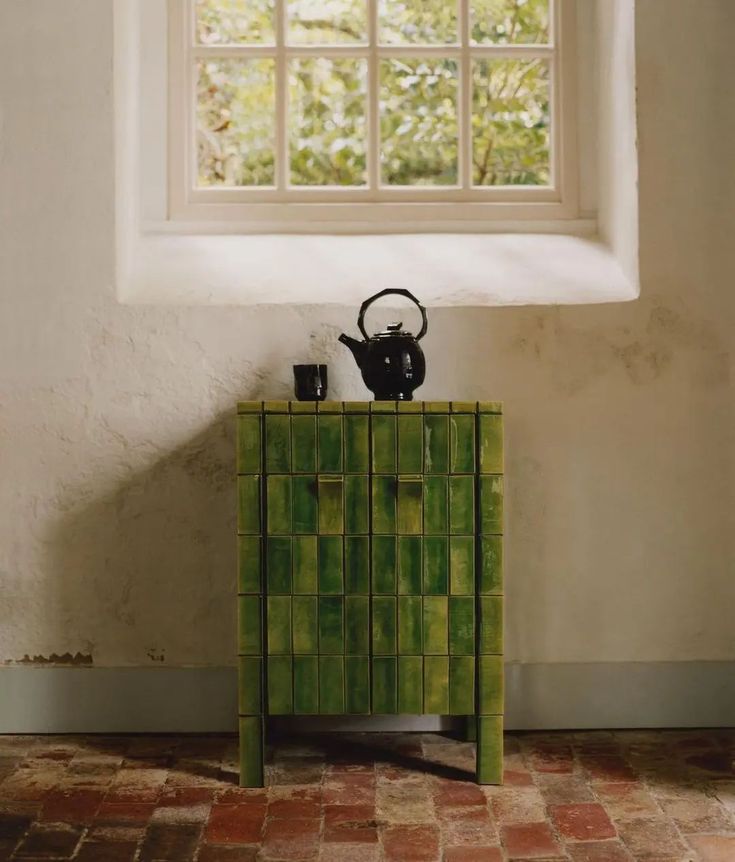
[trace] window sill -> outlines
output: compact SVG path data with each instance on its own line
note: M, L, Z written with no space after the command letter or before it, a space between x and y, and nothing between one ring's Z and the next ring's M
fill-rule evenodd
M636 299L639 290L608 246L596 238L548 234L510 234L270 235L186 235L149 232L137 235L118 272L118 297L129 304L194 305L328 304L355 306L380 287L408 288L428 306L490 306L606 303Z

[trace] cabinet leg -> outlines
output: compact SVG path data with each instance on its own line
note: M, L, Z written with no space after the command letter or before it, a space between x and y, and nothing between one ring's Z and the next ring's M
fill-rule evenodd
M240 787L264 787L264 721L262 716L241 716L239 720L240 762Z
M477 759L476 763L477 779L478 784L501 784L503 772L503 717L499 715L485 716L477 717Z

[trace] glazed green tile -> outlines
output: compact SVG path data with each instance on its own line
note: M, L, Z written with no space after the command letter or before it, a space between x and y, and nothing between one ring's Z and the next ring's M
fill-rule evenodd
M401 536L397 538L398 546L398 593L407 595L420 594L422 590L422 538L415 536Z
M475 561L475 545L473 536L452 536L449 540L450 574L450 593L454 595L470 595L475 593L474 567Z
M478 699L479 713L483 715L503 714L504 692L504 682L503 657L499 655L479 655L478 660L479 667L478 676Z
M318 616L317 597L313 595L294 596L292 600L293 630L293 653L298 654L315 654L319 652L318 629Z
M319 658L315 655L298 655L293 657L293 713L298 714L313 715L319 713L319 679L318 666Z
M396 538L392 536L373 536L372 541L372 592L376 594L396 594Z
M397 416L398 440L398 469L399 473L416 474L421 473L423 469L423 419L421 415L413 415L407 414Z
M262 656L241 656L238 660L238 709L240 714L258 714L263 711L262 696Z
M392 415L373 415L371 419L372 427L371 437L372 453L372 469L374 473L396 473L396 417Z
M502 416L488 414L484 414L479 417L480 473L503 473L503 431Z
M447 473L449 466L449 416L444 414L424 415L424 468L427 473Z
M367 655L369 651L370 609L370 598L366 596L346 596L345 601L345 653L356 655Z
M503 545L501 536L483 536L480 540L480 577L479 592L485 594L503 594Z
M395 476L389 475L373 475L372 480L371 500L372 504L372 529L375 534L392 534L396 532L396 515L397 481Z
M332 414L343 412L343 401L327 400L329 401L318 402L318 413L330 413Z
M501 596L494 596L481 596L479 600L479 616L478 620L479 632L479 652L483 654L501 654L503 650L503 600Z
M237 425L237 467L238 473L261 473L261 416L253 414L238 416Z
M477 410L477 401L452 401L450 405L451 413L465 413L474 414Z
M395 656L381 656L372 658L372 714L397 714L397 681L396 677L397 663Z
M342 655L321 655L319 659L319 713L324 714L334 715L345 714L344 670L344 661Z
M238 414L243 413L261 413L263 409L263 402L259 401L238 401Z
M502 534L503 530L503 477L498 475L482 475L480 479L480 531L483 535L492 534Z
M297 534L311 534L316 532L318 527L318 484L315 475L296 475L292 477L293 501L293 532Z
M422 651L422 599L420 595L403 595L398 597L398 653L404 655L420 655Z
M448 538L444 536L426 536L423 540L423 592L428 595L446 595L448 591Z
M346 415L344 419L344 444L345 470L349 473L368 473L370 468L369 449L369 415Z
M319 472L332 473L340 473L343 469L342 444L342 415L318 415L318 456Z
M502 402L496 401L480 401L478 404L478 413L502 414Z
M238 537L238 593L256 593L261 591L261 540L260 536L243 535Z
M370 402L370 407L371 413L395 413L397 408L397 402L392 400L388 401L375 400L375 401Z
M266 580L268 592L272 594L292 594L292 549L290 537L277 537L271 536L266 539Z
M450 409L450 401L424 401L424 413L449 413Z
M396 405L397 413L422 413L424 409L424 405L422 401L399 401Z
M295 594L305 594L316 593L318 588L318 568L317 537L313 535L293 536L293 589Z
M400 535L419 535L422 531L422 509L423 481L421 476L412 477L399 475L397 483L397 530Z
M450 431L450 472L461 474L475 474L475 416L471 414L454 414L449 417Z
M372 601L372 654L377 655L395 655L397 651L396 624L396 598L392 596L373 596Z
M239 596L238 603L238 651L240 655L258 655L263 653L261 619L261 597L252 595Z
M475 711L475 661L473 655L464 655L460 656L451 656L449 669L450 677L450 715L472 715Z
M494 716L479 716L477 720L477 781L481 784L501 784L503 775L503 720L501 715Z
M447 476L424 476L423 515L424 531L426 535L444 534L448 532L448 481Z
M345 413L350 413L365 414L369 413L369 402L363 401L343 401L343 409Z
M424 660L424 713L444 715L449 714L449 656L425 655Z
M267 596L267 636L268 652L275 655L288 654L292 652L291 627L291 598L287 596Z
M439 655L448 653L448 600L446 596L423 596L423 650L425 655Z
M367 534L369 530L369 477L365 475L345 475L344 480L344 490L345 502L344 525L345 532L351 534Z
M466 717L464 724L464 739L468 742L476 742L477 738L477 719L476 715L471 715Z
M293 710L292 675L292 657L288 655L268 655L267 663L268 713L272 715L283 715L292 714Z
M291 485L291 477L284 475L269 475L267 479L267 534L290 534L292 530Z
M475 651L475 596L450 596L449 601L449 650L452 655L472 655Z
M274 414L265 416L265 462L266 470L270 473L286 473L291 471L290 417L288 415Z
M316 402L304 401L290 401L290 409L292 414L315 414L317 411L317 406Z
M239 534L259 534L261 530L260 503L260 475L242 475L237 478L238 502L237 525Z
M288 400L267 400L263 402L263 410L267 413L289 413L290 403Z
M345 656L345 685L346 713L351 714L370 714L370 659L365 655Z
M241 787L260 787L264 786L263 757L264 742L263 733L263 719L258 716L239 717L239 736L240 770L239 783Z
M421 656L398 656L398 713L408 715L419 715L423 713L423 660Z
M319 628L319 653L325 655L344 654L344 598L335 596L320 596L318 600Z
M341 594L344 590L343 555L342 536L319 536L318 541L318 554L319 592L326 594Z
M317 468L316 448L316 417L312 415L297 415L291 417L291 460L294 473L315 473Z
M345 569L344 573L345 581L345 593L350 594L358 594L367 595L370 591L370 540L368 536L345 536L344 541Z
M474 476L455 475L449 477L449 528L451 534L474 534Z
M344 532L344 481L342 476L325 476L321 475L318 480L319 533L324 534L338 535Z

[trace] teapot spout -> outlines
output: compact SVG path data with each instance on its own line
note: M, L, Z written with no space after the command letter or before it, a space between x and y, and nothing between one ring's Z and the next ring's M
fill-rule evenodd
M359 367L361 368L366 354L366 342L355 339L343 333L339 336L338 340L350 349Z

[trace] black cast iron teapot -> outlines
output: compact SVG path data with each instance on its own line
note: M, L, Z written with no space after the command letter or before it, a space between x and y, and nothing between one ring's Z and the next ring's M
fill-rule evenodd
M425 361L423 352L418 342L426 334L428 326L426 310L408 290L387 288L363 302L358 316L358 326L365 340L360 341L345 334L340 335L339 340L351 350L360 369L366 386L373 392L376 400L395 400L412 401L413 391L423 383L425 375ZM416 336L402 329L402 322L388 324L387 329L368 337L364 327L365 312L374 301L390 293L406 297L416 304L422 314L422 328Z

